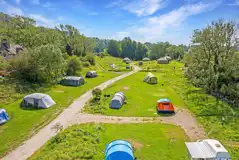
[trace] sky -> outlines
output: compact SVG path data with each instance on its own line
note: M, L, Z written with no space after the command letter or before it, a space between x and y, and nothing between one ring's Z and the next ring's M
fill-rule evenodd
M20 15L32 18L36 20L37 25L39 25L52 28L60 24L69 24L79 29L80 33L90 37L95 37L120 40L127 36L137 41L144 42L163 42L168 41L174 44L189 44L194 29L202 29L212 22L210 21L221 19L232 20L239 24L239 0L69 0L65 1L57 0L0 0L0 12L7 13L11 15Z

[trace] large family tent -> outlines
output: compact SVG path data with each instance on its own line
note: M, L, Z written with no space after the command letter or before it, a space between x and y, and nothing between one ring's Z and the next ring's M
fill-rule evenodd
M170 100L166 98L163 98L157 101L157 108L156 106L158 113L175 113L173 104L172 104Z
M0 109L0 124L6 123L9 119L8 115L5 109Z
M28 95L24 97L23 101L23 105L26 107L42 108L48 108L56 104L55 102L49 95L40 93L35 93Z
M116 140L112 142L107 145L105 152L105 160L134 160L135 158L134 159L133 149L132 145L128 142L123 140Z
M151 60L147 57L146 57L141 60L145 61L149 61Z
M85 77L88 78L94 78L98 76L96 72L97 71L89 71L87 72Z
M128 63L132 62L131 61L130 59L126 57L126 58L123 59L123 62Z
M70 86L80 86L84 84L85 82L84 78L82 77L70 76L66 76L68 77L63 77L63 78L60 83L63 85Z
M121 108L125 101L125 97L123 92L119 92L115 93L112 99L110 104L110 108L117 109Z
M168 64L169 62L169 60L164 57L162 58L157 59L157 63L160 64Z
M228 152L220 142L214 139L205 139L205 140L194 142L185 142L188 151L188 155L191 160L228 160L232 160Z
M144 82L146 82L150 84L157 84L157 77L155 76L150 72L148 73L147 74L145 78L144 77Z

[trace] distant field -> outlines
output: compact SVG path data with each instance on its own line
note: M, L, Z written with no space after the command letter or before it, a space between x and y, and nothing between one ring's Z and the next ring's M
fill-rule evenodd
M62 132L55 137L54 137L42 148L29 159L34 160L55 160L59 159L63 160L76 159L85 160L89 159L94 160L104 160L104 152L106 145L110 142L114 140L119 139L127 140L131 142L135 149L135 156L139 160L183 160L187 159L187 153L186 148L184 142L187 141L187 137L185 135L183 130L177 126L160 124L151 123L147 124L91 124L77 125L67 129Z
M0 83L0 89L1 93L0 100L0 108L5 108L10 116L10 120L5 124L0 126L0 145L0 157L7 153L12 148L16 147L42 127L48 123L52 120L67 107L71 104L73 100L80 96L85 92L102 83L110 79L120 75L113 72L105 72L100 69L97 69L99 77L92 79L86 79L87 83L85 85L78 87L70 87L58 85L52 86L43 86L34 90L32 89L27 92L19 93L14 90L14 84L8 84ZM49 94L55 101L56 105L48 109L44 110L24 110L20 108L20 104L24 95L34 92L41 92ZM82 72L83 76L88 70L91 70L91 68L85 68ZM122 59L113 58L111 59L117 62L122 62ZM102 59L96 61L97 62L105 62L103 57ZM92 68L97 68L97 66L93 67ZM105 64L103 63L103 67Z

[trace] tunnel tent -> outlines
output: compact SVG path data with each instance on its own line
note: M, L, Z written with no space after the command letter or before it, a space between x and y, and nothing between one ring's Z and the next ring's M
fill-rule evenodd
M149 61L151 60L147 57L146 57L141 60L145 61Z
M83 77L71 76L65 76L67 77L63 77L60 83L61 84L67 86L80 86L84 84L85 82L84 78Z
M49 95L41 93L34 93L29 95L28 95L23 98L23 105L26 107L41 108L48 108L56 104L55 102Z
M9 117L5 109L0 109L0 124L6 123L9 119Z
M169 62L169 60L164 57L162 58L157 59L157 63L160 64L168 64Z
M88 78L94 78L98 76L96 71L89 71L87 72L85 77Z
M114 109L118 109L121 108L125 101L125 96L123 92L118 92L116 93L115 93L112 99L110 104L110 108Z
M157 84L157 77L150 72L148 73L147 74L144 79L144 82L146 82L150 84Z
M135 158L134 159L133 149L132 145L128 142L124 140L117 140L113 141L106 146L105 155L105 160L134 160Z

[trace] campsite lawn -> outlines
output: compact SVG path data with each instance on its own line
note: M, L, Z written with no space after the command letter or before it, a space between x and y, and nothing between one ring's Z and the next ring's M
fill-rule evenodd
M208 136L208 137L217 139L223 143L229 151L233 159L237 159L239 156L239 108L235 106L231 106L224 102L206 93L203 89L194 87L184 76L183 64L178 62L172 62L167 65L159 65L152 61L144 63L141 67L145 70L153 70L157 72L152 72L158 79L159 83L156 85L151 85L143 82L143 79L147 72L140 72L126 78L113 84L103 91L103 95L100 104L92 106L88 104L86 106L85 111L91 113L95 113L108 115L131 116L156 116L155 104L158 99L164 97L171 99L174 105L178 108L182 107L187 108L195 115L197 119L204 127ZM122 90L125 94L127 103L123 105L121 109L115 110L109 108L110 101L114 93ZM104 94L110 94L110 97L104 97Z
M90 79L86 79L87 83L85 85L77 87L73 87L57 85L50 88L46 93L50 95L55 101L56 105L48 109L30 110L25 110L20 107L21 99L9 104L0 104L0 108L5 108L10 116L10 120L5 124L0 126L0 157L7 153L10 150L17 146L33 134L42 127L48 123L52 120L61 112L72 103L72 101L87 91L107 80L119 75L111 72L106 73L99 73L99 78Z
M139 160L183 160L187 159L187 153L186 148L184 142L188 140L183 130L177 126L161 124L150 123L148 124L90 124L76 125L63 131L56 136L49 140L45 146L44 146L29 159L34 160L42 160L40 159L49 160L54 160L59 159L63 160L74 159L78 159L85 160L89 159L94 160L100 160L104 159L104 151L107 144L114 140L120 139L127 140L132 144L135 149L134 155Z
M145 76L146 76L147 72L140 72L126 78L113 84L103 91L102 99L99 105L93 106L88 104L85 109L87 112L94 113L99 113L109 115L132 116L157 116L156 111L156 102L161 98L168 98L172 101L175 106L179 108L184 106L184 102L181 98L179 94L171 87L180 85L180 80L184 77L176 72L181 69L182 64L178 63L173 63L168 66L159 65L158 67L160 71L152 73L158 78L158 84L153 85L143 82ZM111 99L115 92L119 91L124 92L126 97L126 102L121 109L117 110L110 109L109 106ZM110 95L110 97L104 97L104 95ZM174 72L174 64L176 67Z

